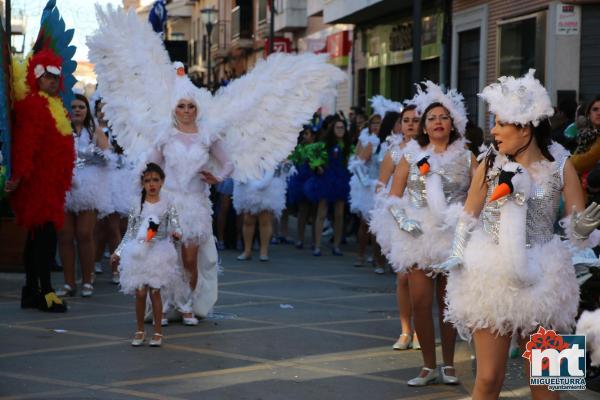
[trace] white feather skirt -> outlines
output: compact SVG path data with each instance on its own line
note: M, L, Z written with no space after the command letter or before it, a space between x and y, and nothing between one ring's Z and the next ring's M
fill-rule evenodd
M488 329L499 335L519 334L524 337L532 332L540 325L547 329L553 329L560 333L569 333L574 326L579 300L579 288L567 245L556 236L550 242L524 250L531 270L539 268L541 272L533 286L524 287L516 278L516 274L503 263L499 246L494 243L488 234L480 228L474 231L465 251L463 267L451 272L448 277L446 303L446 320L454 324L463 339L469 340L473 331L479 329Z
M350 210L353 213L357 214L363 219L368 221L370 214L374 207L375 203L375 196L374 187L371 185L366 186L361 183L356 175L352 175L350 182L350 194L349 198Z
M577 323L577 327L576 331L578 335L586 335L586 340L591 359L591 365L596 366L600 366L600 308L593 311L584 311L581 315Z
M180 223L183 234L182 240L184 244L201 244L213 236L212 223L212 204L209 198L207 191L183 193L170 191L163 187L160 195L164 195L169 202L174 205L178 212L180 219Z
M137 240L131 240L125 244L122 251L120 264L119 268L120 272L120 281L121 291L126 294L134 294L136 289L147 285L152 288L158 288L168 290L172 290L182 279L181 269L178 265L178 257L176 249L173 243L168 240L161 240L153 243L141 242Z
M272 179L268 185L264 189L260 190L250 183L242 183L235 181L233 192L233 203L235 210L239 213L245 212L251 214L257 214L263 211L269 211L273 213L275 218L279 218L285 207L287 180L277 177Z
M133 169L125 168L119 169L111 169L109 172L109 178L112 200L113 211L119 214L123 217L127 217L131 204L133 204L140 201L141 193L141 187L138 175Z
M75 168L71 191L66 193L65 202L65 207L67 211L75 213L91 210L97 210L99 219L109 214L113 211L113 206L111 198L112 191L110 189L108 173L109 169L107 167L91 166L87 166L80 168Z
M387 198L381 197L371 215L369 226L382 250L395 272L404 273L416 265L417 268L427 271L431 265L443 262L449 257L457 215L461 206L459 204L448 206L448 217L442 222L431 213L427 208L417 209L406 205L399 199L392 197ZM389 210L389 206L395 202L398 207L404 208L408 218L414 219L420 223L423 233L418 237L414 237L408 233L401 230Z

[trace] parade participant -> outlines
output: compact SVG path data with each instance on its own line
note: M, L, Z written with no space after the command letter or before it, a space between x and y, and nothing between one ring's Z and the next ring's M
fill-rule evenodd
M154 332L149 345L155 347L161 346L163 337L161 322L163 316L161 289L173 289L181 279L181 271L178 266L176 249L171 240L181 240L182 233L176 208L165 199L161 198L160 192L165 180L165 174L159 166L153 163L148 163L141 177L142 190L140 203L130 210L127 231L123 239L111 257L111 264L118 265L120 272L120 286L122 293L136 295L136 324L137 330L131 344L139 347L145 342L144 320L148 291L151 299L154 324Z
M262 179L249 181L245 183L234 181L233 204L237 213L243 215L243 230L244 252L237 257L238 262L251 259L252 248L257 222L260 239L260 253L259 260L263 262L269 261L268 251L273 229L273 219L279 219L285 206L287 176L289 175L291 164L283 163L274 172L266 172Z
M99 218L96 224L96 260L94 271L97 275L103 273L101 261L108 243L108 253L112 255L122 238L121 227L123 223L122 218L126 220L129 208L135 196L133 183L136 179L130 165L123 154L123 149L119 146L114 134L110 128L102 110L104 104L101 98L97 98L94 103L94 112L97 122L96 135L103 135L109 141L109 147L106 151L109 161L105 168L104 174L110 196L111 208L107 211L108 215L103 218ZM113 266L111 283L119 284L119 274L117 269Z
M416 105L408 102L399 114L392 111L385 114L384 123L387 116L392 116L394 123L391 129L391 133L386 140L386 149L380 167L379 179L376 185L376 192L384 196L383 198L376 200L375 208L385 204L385 198L391 186L392 177L396 168L402 157L405 148L408 142L413 139L417 132L417 127L419 123L419 118L416 112ZM417 338L417 334L413 332L411 318L410 296L409 292L408 277L408 273L396 273L396 297L402 331L398 339L393 346L393 350L405 350L411 347L415 349L420 349L420 345ZM386 124L382 123L382 129L384 129Z
M72 131L63 101L70 105L74 80L72 75L77 64L70 60L76 49L69 45L72 31L64 32L64 24L55 6L55 1L50 0L42 13L41 28L32 52L23 63L17 62L13 64L14 110L14 123L12 135L12 174L4 189L10 193L10 204L16 216L17 224L27 229L24 257L26 285L22 289L21 308L38 308L44 311L63 312L67 310L66 303L56 296L51 284L50 266L54 257L56 230L61 228L64 222L65 192L70 189L73 166L75 158Z
M368 226L369 215L374 206L375 184L379 173L378 152L380 148L380 140L378 136L382 117L377 114L373 114L367 122L367 127L362 130L359 137L355 156L349 163L349 169L353 174L350 180L350 211L356 214L360 219L357 235L359 248L358 249L358 256L355 266L360 267L365 266L365 254L369 237L369 224ZM384 273L382 266L377 264L376 268L378 273ZM376 248L374 253L378 256L378 245L375 243Z
M583 176L597 164L600 159L600 96L598 96L590 102L585 112L586 126L578 132L576 138L577 146L571 160L578 173Z
M435 290L440 310L439 317L442 345L443 365L441 371L443 384L458 384L453 362L456 333L451 324L443 321L444 294L446 280L444 276L434 276L431 265L443 261L448 257L454 226L466 195L476 163L474 156L465 147L463 136L467 119L462 95L453 90L444 93L440 87L427 80L424 92L420 86L414 100L417 112L421 117L416 137L404 149L404 153L394 173L394 179L386 205L378 208L372 213L371 228L396 273L408 273L410 297L415 328L419 338L424 362L424 366L418 376L408 381L409 386L424 386L436 380L439 375L436 367L435 336L432 307Z
M333 206L333 224L334 232L332 254L336 256L343 256L340 247L343 231L344 213L350 190L349 182L350 176L347 166L349 158L353 151L350 136L345 121L336 116L329 124L329 128L324 136L322 150L318 152L319 158L313 160L313 165L317 164L315 172L304 184L304 194L312 203L318 205L314 222L314 246L313 255L317 256L321 255L320 247L324 221L328 211L329 205Z
M312 54L293 55L273 54L267 60L258 62L252 71L222 88L213 96L209 91L195 87L186 75L183 63L171 63L161 38L131 10L127 13L110 6L105 10L97 6L99 30L87 39L91 59L94 63L101 91L106 101L104 111L127 155L137 162L156 161L164 166L167 177L162 193L178 210L183 233L182 260L186 278L187 293L182 289L177 297L177 303L185 324L194 325L198 322L194 315L207 316L217 300L218 282L217 265L218 257L212 232L212 206L209 199L209 184L217 183L230 175L235 180L259 179L267 171L271 171L288 156L296 143L297 132L326 98L335 95L335 85L344 79L344 74L337 68L326 63L325 57Z
M498 399L504 379L506 363L511 336L518 336L522 347L539 325L560 333L570 333L575 324L579 298L579 290L568 246L553 232L562 196L568 218L562 223L571 241L578 246L588 244L586 240L600 224L600 208L594 203L584 211L584 198L575 169L568 158L569 153L557 144L551 144L551 133L548 119L554 112L548 92L534 76L534 69L522 77L500 77L499 82L487 86L480 95L496 118L492 133L497 151L491 148L478 168L470 188L463 212L457 225L450 258L439 267L448 272L446 320L454 324L463 338L474 339L477 362L473 399ZM533 399L556 399L560 396L543 386L530 386ZM525 363L526 377L529 373L529 364Z
M110 191L106 189L106 171L107 157L103 150L108 149L108 139L101 131L97 132L87 98L77 93L71 104L71 119L77 157L71 190L66 194L65 215L65 223L58 233L58 247L63 269L65 283L62 289L57 291L58 296L74 296L76 292L75 253L77 249L82 271L82 282L81 297L90 297L93 293L93 271L96 252L94 234L97 217L108 215L112 207L110 195Z
M217 184L216 191L218 194L218 212L216 220L217 230L217 250L221 251L226 249L225 241L227 222L232 202L234 184L233 179L227 177L224 181Z
M304 194L304 183L311 177L313 173L309 163L307 147L315 142L316 134L311 130L309 125L305 125L302 130L300 141L288 159L294 164L297 173L290 177L287 192L287 199L288 205L297 207L297 239L295 243L295 248L302 249L304 245L305 230L311 209L311 204Z

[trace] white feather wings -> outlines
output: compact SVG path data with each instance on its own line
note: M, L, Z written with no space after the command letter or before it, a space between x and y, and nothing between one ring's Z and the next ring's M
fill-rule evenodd
M272 170L291 153L296 144L298 132L325 100L335 94L337 85L345 79L345 74L336 67L327 63L325 56L306 53L300 55L276 54L258 62L252 71L221 89L212 97L204 89L198 89L198 95L194 96L200 110L198 125L201 135L222 139L235 168L231 176L237 180L258 179L267 171ZM98 7L99 30L88 39L90 58L95 65L100 91L106 103L104 110L123 147L135 158L151 148L172 125L173 96L176 74L161 40L152 30L149 24L141 21L133 11L126 13L109 6L105 11Z

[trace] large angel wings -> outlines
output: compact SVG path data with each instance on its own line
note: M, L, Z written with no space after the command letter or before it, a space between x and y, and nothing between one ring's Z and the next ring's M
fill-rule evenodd
M237 180L257 179L288 156L296 144L297 136L303 125L322 104L325 96L334 96L336 85L345 79L345 74L336 67L327 63L324 56L309 54L296 55L275 54L263 61L259 61L252 71L221 89L212 98L206 90L200 88L195 98L201 111L198 123L200 134L217 135L223 140L229 155L235 165L232 177ZM161 40L151 29L149 24L140 20L132 10L127 13L109 7L105 10L97 7L99 30L88 39L91 60L95 63L101 94L106 102L105 113L126 152L135 158L150 148L171 125L174 106L172 99L177 76Z

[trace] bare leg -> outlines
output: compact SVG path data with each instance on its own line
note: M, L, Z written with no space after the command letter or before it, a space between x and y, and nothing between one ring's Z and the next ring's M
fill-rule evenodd
M396 276L396 297L402 333L407 335L407 341L410 340L410 336L412 332L411 321L411 308L408 278L408 274L404 273L398 273Z
M298 231L298 241L302 243L304 242L305 235L305 231L309 210L309 203L305 202L301 202L298 206L297 233Z
M336 201L334 204L334 248L339 248L340 246L343 233L344 217L345 201Z
M162 311L163 306L160 291L160 289L150 288L150 296L152 305L153 319L154 329L154 333L162 334L162 329L161 320L163 316Z
M260 243L260 257L268 257L269 243L271 239L273 228L273 214L269 211L262 211L258 216L259 225Z
M66 211L64 225L58 233L58 241L59 253L63 269L65 283L69 285L74 289L76 288L75 265L75 246L74 242L75 238L75 214Z
M365 220L361 218L360 223L357 234L359 247L358 252L358 257L364 259L365 257L366 250L368 239L368 226Z
M532 400L559 400L560 396L559 392L550 391L547 386L539 385L530 385L530 389L532 397ZM530 365L528 361L524 360L524 370L527 383L529 383L530 375ZM526 345L529 340L529 335L525 339L519 338L519 344L523 353L526 349ZM506 354L508 350L504 353Z
M316 216L314 222L314 241L315 249L320 248L324 221L327 213L327 202L325 199L321 199L317 206Z
M95 262L102 262L103 253L107 242L107 229L108 231L107 222L107 218L105 218L96 220L94 236L95 238Z
M280 221L280 236L281 236L286 239L288 238L289 230L288 231L289 214L287 209L284 209L281 216Z
M425 272L414 267L409 273L409 288L414 320L415 329L418 334L425 367L432 369L436 368L435 339L432 311L434 286L434 280L426 276Z
M120 225L120 215L117 213L113 213L107 217L107 222L108 244L110 255L114 252L118 246L122 238L121 234ZM117 266L113 264L112 269L113 273L117 272Z
M252 247L257 219L257 216L247 213L243 213L243 232L244 250L243 255L250 258L252 251Z
M497 336L488 329L476 330L473 335L475 348L477 369L475 383L472 396L473 400L493 400L498 399L504 380L506 364L510 342L510 336Z
M439 313L438 315L441 337L443 360L445 366L453 366L456 337L456 331L451 323L447 322L444 322L445 294L447 278L444 276L438 276L437 281L437 294ZM455 371L451 369L446 369L445 371L446 375L455 376Z
M136 329L139 333L144 331L144 321L146 306L147 287L136 289ZM159 323L160 325L160 318Z
M189 283L191 291L193 292L197 286L198 280L198 273L197 260L198 256L199 246L194 244L195 245L182 245L182 260L184 269L189 279ZM190 312L186 312L182 314L184 318L192 318L194 313ZM160 324L160 318L159 321Z
M87 210L79 213L76 219L76 235L79 253L79 257L82 269L82 282L91 284L92 278L92 274L94 263L95 248L94 235L94 229L97 217L96 211L91 210Z
M220 207L218 216L217 221L217 237L220 242L225 242L225 234L227 218L230 208L232 199L231 195L221 194L220 197Z

